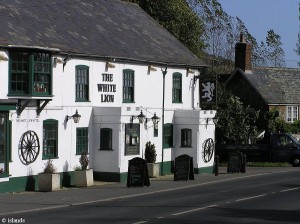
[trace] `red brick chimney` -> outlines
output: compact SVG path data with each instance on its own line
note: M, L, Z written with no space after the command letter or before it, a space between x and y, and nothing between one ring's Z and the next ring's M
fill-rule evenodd
M235 51L235 67L238 68L242 69L243 71L248 70L252 70L252 64L251 60L252 52L252 46L248 44L245 42L243 34L241 32L240 37L240 42L236 44Z

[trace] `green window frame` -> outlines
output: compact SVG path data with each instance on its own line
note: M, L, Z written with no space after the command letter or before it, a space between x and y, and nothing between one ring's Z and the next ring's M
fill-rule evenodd
M134 102L134 91L135 93L134 86L135 82L134 78L134 71L129 69L125 69L124 71L123 69L123 102L126 103L130 103Z
M85 128L76 128L76 155L80 155L84 152L89 152L88 147L88 127L83 127Z
M113 133L112 129L108 128L101 128L100 131L100 150L112 150L112 141L113 135L112 135Z
M9 94L11 95L24 96L22 95L33 96L47 96L51 95L52 77L52 73L51 54L46 52L38 52L16 51L10 51L9 54L10 60L10 64L9 68L10 72L9 85Z
M75 83L76 101L83 102L89 101L89 67L85 65L77 65L75 68L76 72L75 77Z
M172 102L175 103L182 103L182 74L180 73L173 73L173 77L172 94Z
M168 148L173 147L173 124L169 124L171 123L167 124L164 124L163 141L163 148Z
M49 159L58 158L58 121L56 120L51 119L43 121L43 153L42 158L45 159Z
M192 147L192 130L190 129L185 128L187 129L181 129L181 147Z

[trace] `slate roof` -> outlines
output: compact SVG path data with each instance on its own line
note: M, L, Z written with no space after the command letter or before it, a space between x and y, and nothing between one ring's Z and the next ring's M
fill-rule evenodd
M130 60L137 62L147 63L151 62L160 64L165 63L176 66L194 67L200 67L206 65L174 37L157 23L137 5L117 0L49 0L45 1L35 0L1 0L0 7L0 47L7 47L11 45L15 45L34 46L60 49L61 53L72 53L77 55L94 56L101 58L110 58Z
M263 98L267 104L300 104L300 69L290 68L255 68L251 71L244 72L240 70L240 72L259 93Z

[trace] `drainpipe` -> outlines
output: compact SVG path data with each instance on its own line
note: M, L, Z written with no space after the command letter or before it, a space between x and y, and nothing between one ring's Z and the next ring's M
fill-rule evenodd
M162 70L163 78L163 92L162 109L162 123L161 121L162 125L162 156L161 171L161 175L164 175L164 164L163 166L164 160L164 118L165 102L165 77L167 73L167 68L166 66L165 70L161 69Z

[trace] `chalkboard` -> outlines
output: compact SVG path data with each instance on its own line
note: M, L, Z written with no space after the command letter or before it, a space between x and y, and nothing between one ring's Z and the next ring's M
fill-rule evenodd
M187 155L182 155L175 158L174 177L174 181L183 180L187 181L188 180L194 180L194 171L193 162L193 158Z
M242 153L238 151L234 151L236 152L230 152L229 151L228 156L227 173L237 173L241 172L242 164Z
M150 186L150 183L148 173L147 164L146 160L145 160L141 158L137 157L130 160L129 159L128 168L127 183L127 187L133 187L131 186L137 187Z

